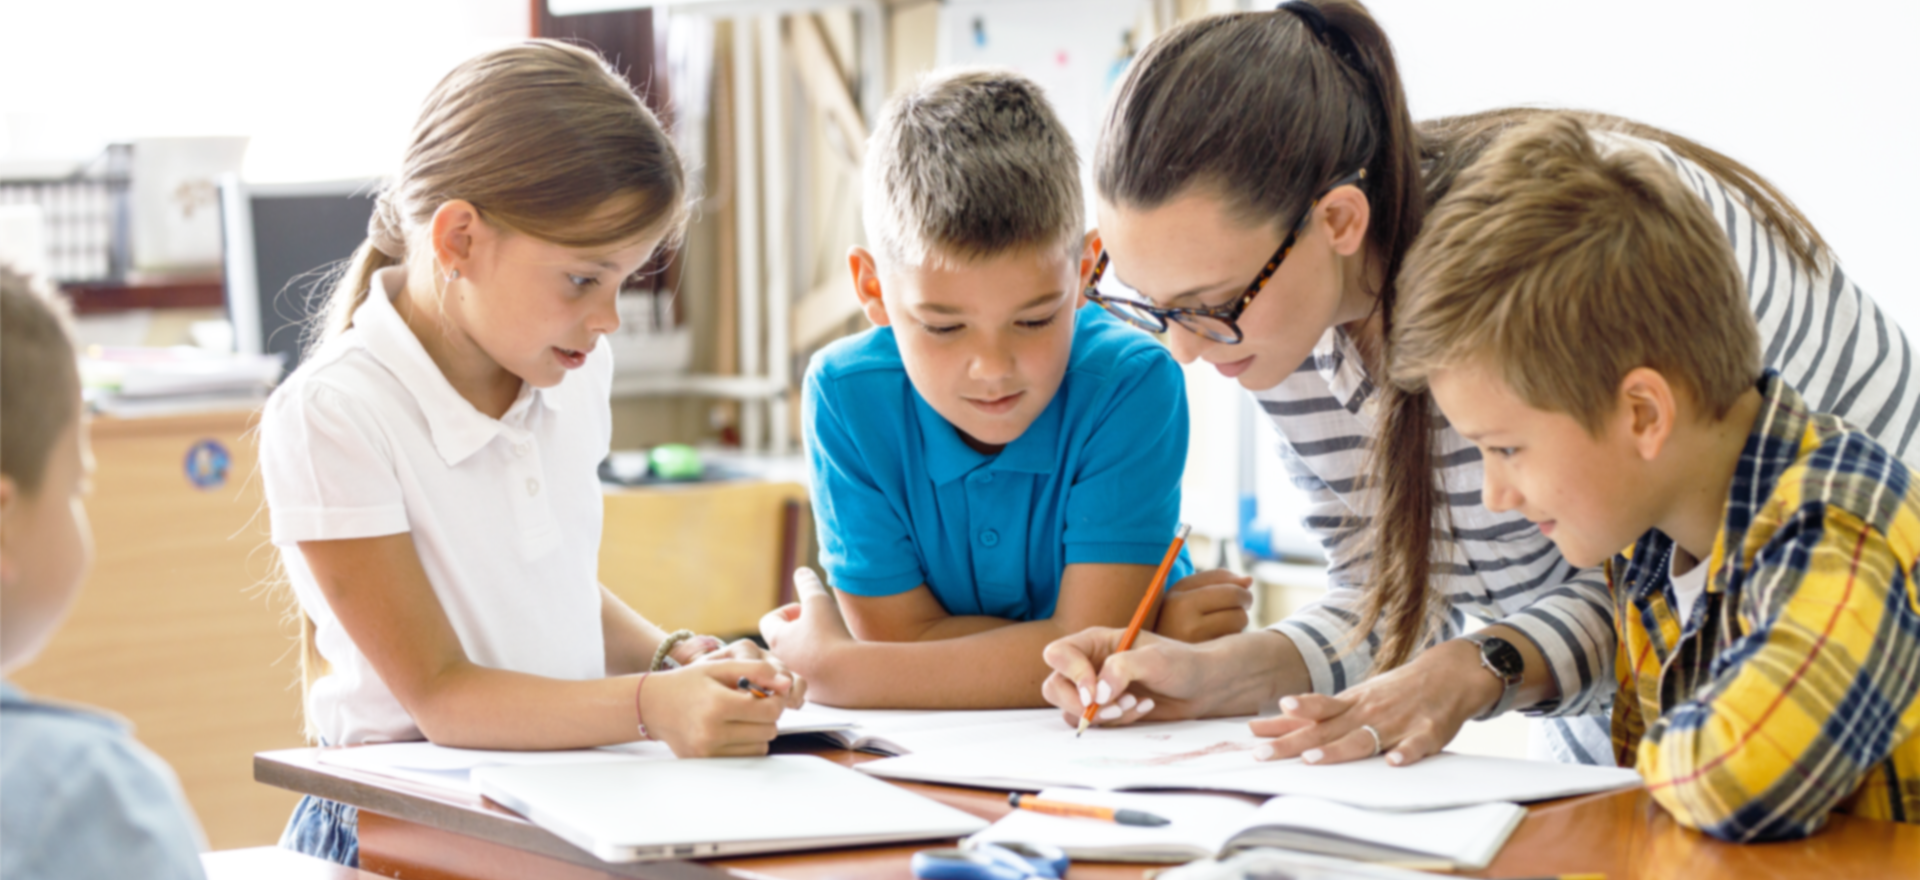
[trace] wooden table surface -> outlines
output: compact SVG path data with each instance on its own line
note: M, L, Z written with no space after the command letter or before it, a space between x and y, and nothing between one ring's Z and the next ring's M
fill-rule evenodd
M476 794L457 793L319 763L316 748L259 753L254 761L257 781L359 805L361 868L379 875L427 880L487 880L530 877L589 880L636 877L663 880L722 880L726 878L906 878L912 853L941 842L696 861L606 864ZM1642 789L1535 804L1489 869L1466 876L1491 878L1539 877L1573 873L1604 873L1609 880L1763 880L1767 878L1920 878L1920 826L1835 816L1823 832L1800 842L1729 845L1675 825ZM910 783L903 787L991 821L1008 812L1003 792ZM1075 862L1070 880L1139 880L1149 867ZM780 751L806 751L851 767L876 756L834 749L782 747Z

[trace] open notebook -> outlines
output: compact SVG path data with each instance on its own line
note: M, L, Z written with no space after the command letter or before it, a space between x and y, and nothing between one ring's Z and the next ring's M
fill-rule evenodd
M1258 806L1236 798L1208 795L1135 794L1049 788L1039 795L1045 799L1142 810L1170 820L1165 827L1141 827L1016 810L972 838L972 843L1009 842L1043 843L1061 847L1075 860L1174 863L1219 857L1251 847L1275 847L1365 861L1407 863L1459 870L1477 870L1488 865L1525 815L1525 809L1510 803L1489 803L1453 809L1411 813L1368 811L1309 797L1276 797Z
M861 771L888 778L1023 791L1060 786L1106 790L1216 790L1271 796L1305 795L1375 810L1429 810L1499 801L1524 802L1635 787L1642 783L1634 770L1443 753L1406 767L1389 766L1383 758L1331 765L1309 765L1297 760L1257 761L1252 754L1260 743L1240 718L1094 728L1077 740L1071 730L871 761L858 766Z
M673 858L692 858L885 843L964 836L985 828L984 820L814 756L780 755L771 757L477 767L471 774L478 792L605 861L626 862Z

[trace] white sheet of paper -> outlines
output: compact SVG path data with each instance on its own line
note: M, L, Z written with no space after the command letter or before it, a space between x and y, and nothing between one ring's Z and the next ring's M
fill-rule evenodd
M1523 802L1638 786L1641 780L1633 770L1443 753L1407 767L1389 766L1383 758L1333 765L1308 765L1297 760L1256 761L1252 752L1261 743L1246 727L1246 718L1093 728L1077 740L1070 729L1055 735L1001 741L864 763L857 768L882 777L1028 791L1054 786L1118 790L1186 789L1231 791L1269 795L1305 795L1376 810L1426 810L1497 801Z

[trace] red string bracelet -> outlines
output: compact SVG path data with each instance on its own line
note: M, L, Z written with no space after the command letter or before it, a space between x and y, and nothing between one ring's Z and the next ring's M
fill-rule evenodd
M644 722L644 713L641 701L641 695L649 673L641 673L636 686L635 697L636 719L639 736L641 740L648 740L652 739Z

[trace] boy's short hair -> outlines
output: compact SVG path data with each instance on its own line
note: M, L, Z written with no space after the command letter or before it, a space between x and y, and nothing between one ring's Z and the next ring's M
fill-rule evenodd
M883 264L910 267L971 262L1027 247L1061 247L1071 255L1079 253L1084 222L1079 163L1073 142L1035 83L1013 72L990 70L934 72L888 103L870 140L864 167L863 219L873 250Z
M1761 374L1761 348L1744 281L1727 239L1702 201L1656 155L1629 147L1604 150L1584 124L1567 114L1550 114L1501 135L1432 210L1402 269L1389 349L1389 376L1405 390L1418 391L1436 370L1482 358L1529 407L1568 414L1594 433L1612 412L1619 383L1630 370L1648 366L1688 392L1704 416L1720 419Z
M66 328L62 308L27 277L0 262L0 473L13 480L18 489L30 497L40 489L55 441L76 416L79 403L79 380L74 348Z

